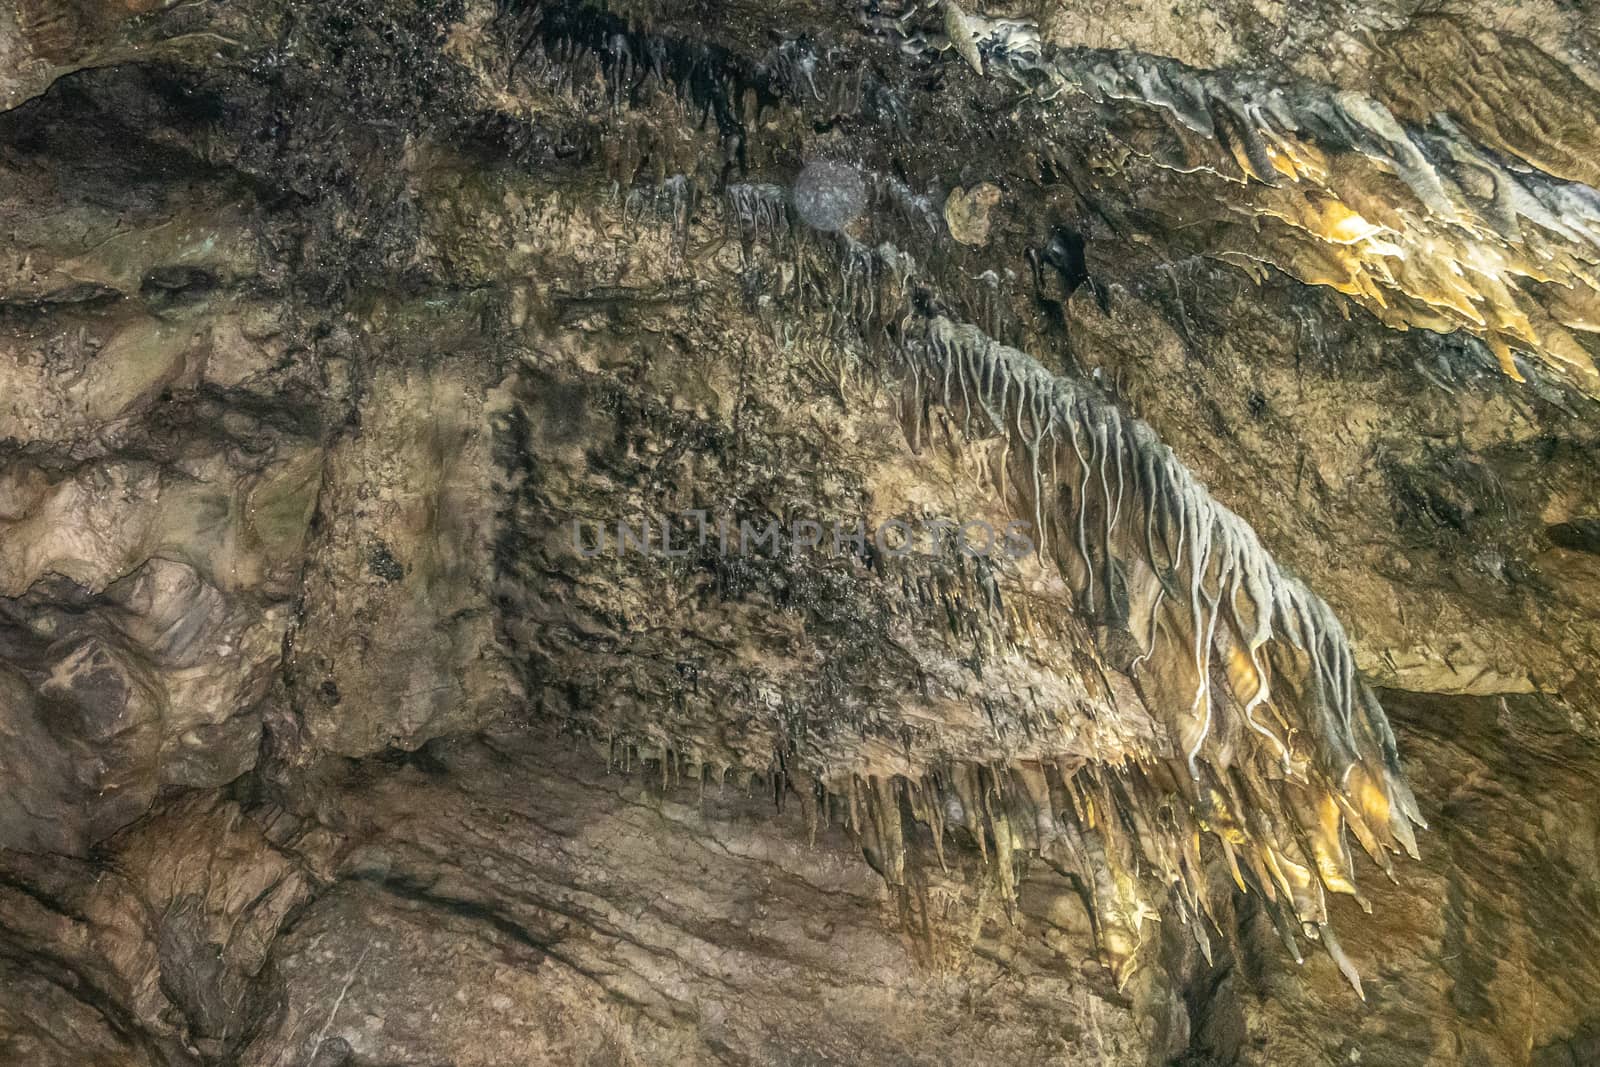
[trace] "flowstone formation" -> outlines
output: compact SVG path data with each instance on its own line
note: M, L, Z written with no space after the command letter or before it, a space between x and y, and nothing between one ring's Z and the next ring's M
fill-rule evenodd
M1600 510L1595 331L1600 224L1592 124L1600 33L1580 7L1536 2L1498 13L1318 2L1289 22L1244 0L1191 5L723 4L233 0L205 5L80 3L0 10L0 1025L0 1065L735 1063L1468 1064L1573 1067L1596 1058L1600 980L1600 719Z

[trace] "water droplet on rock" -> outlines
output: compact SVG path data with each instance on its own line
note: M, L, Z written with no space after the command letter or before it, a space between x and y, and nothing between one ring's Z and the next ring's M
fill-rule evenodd
M797 177L793 191L795 209L808 224L817 229L828 231L842 231L865 210L867 199L866 183L860 171L848 164L820 160L807 165Z

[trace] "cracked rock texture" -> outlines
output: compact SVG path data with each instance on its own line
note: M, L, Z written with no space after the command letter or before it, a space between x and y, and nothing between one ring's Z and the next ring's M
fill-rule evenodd
M1026 4L574 3L17 0L0 13L0 1065L1037 1063L1582 1067L1600 1061L1600 406L1599 22L1586 3ZM1086 598L1068 526L1058 558L841 551L718 553L682 512L757 522L1005 521L1036 512L1008 434L976 440L905 355L933 319L969 323L1149 428L1342 623L1353 665L1384 707L1425 830L1405 858L1403 787L1258 766L1246 717L1207 725L1193 749L1124 601L1175 576L1086 547L1083 570L1111 576ZM600 526L675 514L684 555L596 549ZM1257 651L1225 637L1198 684L1224 694ZM1054 500L1090 525L1112 519L1086 489ZM1271 725L1296 746L1317 728L1286 714ZM1320 687L1281 671L1297 703Z

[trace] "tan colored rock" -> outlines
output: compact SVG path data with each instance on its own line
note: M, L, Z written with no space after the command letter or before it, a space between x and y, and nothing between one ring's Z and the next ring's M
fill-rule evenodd
M992 183L985 182L974 186L969 190L957 186L947 197L943 210L944 217L953 237L963 244L981 248L989 243L993 210L1000 204L1002 197L1000 189Z
M614 4L607 14L460 5L99 4L0 7L4 99L53 88L0 117L0 995L0 1061L68 1067L311 1063L1090 1062L1562 1067L1591 1061L1600 933L1594 914L1600 442L1588 403L1546 378L1510 382L1460 326L1532 299L1581 347L1593 338L1579 257L1528 217L1480 212L1504 174L1588 175L1583 12L1540 0L1495 13L1332 2L1293 20L1258 2L1058 4L1042 15L1056 45L1133 47L1187 61L1072 51L1083 83L1048 100L1026 4L730 9L710 34L703 15ZM1185 583L1201 532L1149 545L1147 467L1107 461L1104 421L1033 443L1014 391L999 433L974 442L953 394L974 377L912 375L932 317L975 325L1152 430L1341 620L1361 674L1377 684L1429 830L1387 882L1345 838L1385 828L1399 790L1312 760L1285 770L1258 739L1332 732L1300 715L1322 683L1273 623L1272 703L1243 707L1262 673L1244 599ZM587 557L565 524L709 508L760 519L1011 516L1044 491L1058 520L1049 558L990 564L801 554ZM1473 225L1413 203L1392 122L1426 124L1443 110L1461 132L1434 161L1478 147L1522 160L1509 170L1461 164ZM807 229L789 189L804 159L846 159L862 175L861 217L846 236ZM1268 913L1287 898L1321 941L1298 963ZM1340 88L1373 93L1350 111L1368 135L1321 114ZM1529 256L1491 279L1482 252L1510 241ZM1293 74L1302 111L1287 123L1268 88ZM961 178L938 225L923 194ZM1215 626L1190 665L1196 606ZM183 35L185 47L143 49L144 33ZM1379 154L1354 166L1341 136Z

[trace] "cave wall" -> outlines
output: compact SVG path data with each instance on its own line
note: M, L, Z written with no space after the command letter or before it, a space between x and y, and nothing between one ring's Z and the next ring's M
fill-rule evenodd
M1511 11L1325 4L1300 17L1253 4L914 11L774 5L204 4L81 2L0 9L0 782L0 1059L21 1064L835 1062L1586 1064L1596 1056L1595 600L1600 584L1592 347L1594 34L1582 6L1528 4ZM917 256L928 301L1143 422L1343 623L1354 665L1379 694L1421 815L1417 858L1354 855L1359 896L1328 894L1329 953L1234 876L1213 845L1175 860L1205 892L1205 918L1145 850L1199 812L1163 709L1066 564L824 553L666 558L580 551L569 525L701 509L754 518L1008 517L1030 510L1003 442L968 439L906 370L893 271L850 256L892 245ZM861 178L839 225L793 190L819 161ZM1095 820L1061 800L1086 773L1127 835L1055 839ZM1264 148L1297 155L1293 179L1261 173ZM1420 195L1434 173L1456 219ZM1215 121L1207 137L1181 120L1198 105ZM1386 227L1357 233L1330 203Z

